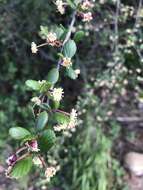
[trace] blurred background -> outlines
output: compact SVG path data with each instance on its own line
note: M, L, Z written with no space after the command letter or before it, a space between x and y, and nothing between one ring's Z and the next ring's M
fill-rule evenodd
M94 0L93 19L90 23L84 23L78 18L75 26L75 30L83 30L85 34L84 39L78 43L78 51L74 61L76 68L80 68L80 74L77 80L61 77L61 84L65 91L64 106L67 109L74 107L78 110L79 118L79 124L76 130L73 134L63 138L60 144L53 149L50 154L52 159L56 159L60 165L61 169L48 185L44 183L34 169L30 175L19 181L16 181L5 178L3 174L3 167L5 167L5 159L18 145L8 135L8 129L13 126L21 126L29 128L33 125L32 115L29 104L32 94L26 91L25 81L30 78L37 80L45 79L50 67L57 62L54 50L48 47L41 48L39 53L33 56L30 51L30 47L32 40L39 43L42 41L39 35L40 26L49 26L62 23L65 27L69 24L72 12L68 7L66 13L63 17L56 12L53 1L43 0L0 0L0 132L0 173L0 190L38 190L42 189L53 190L123 190L134 188L134 190L143 189L139 181L134 181L129 178L124 162L125 154L131 151L143 152L143 93L142 89L143 85L143 78L142 74L143 62L143 13L142 0ZM130 162L128 168L130 170Z

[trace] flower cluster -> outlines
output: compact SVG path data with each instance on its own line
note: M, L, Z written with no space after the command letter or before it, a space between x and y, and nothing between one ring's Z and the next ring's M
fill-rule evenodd
M57 37L56 33L50 32L49 32L47 36L47 41L49 45L54 46L56 45Z
M38 167L42 168L43 166L41 159L37 156L35 156L32 160L34 165L38 166Z
M71 66L72 64L71 58L67 57L63 57L62 62L62 66L67 67L67 68Z
M81 3L82 17L83 22L90 22L93 18L92 14L90 10L91 9L95 6L94 5L91 1L87 0L83 0L82 5Z
M70 129L74 128L77 124L77 113L75 109L72 109L72 110L70 114L70 121L68 125L69 130Z
M63 15L65 12L65 3L61 0L56 0L55 4L57 8L58 11Z
M68 123L64 123L59 125L54 126L54 130L58 132L61 131L71 130L76 127L77 123L77 113L75 109L72 109L69 117L69 122Z
M59 102L59 100L60 102L62 98L64 93L62 88L54 88L51 93L52 96L54 100Z
M88 0L84 0L81 5L81 9L84 10L89 10L89 9L94 7L93 3L92 2Z
M55 32L49 32L46 37L46 43L45 43L38 45L34 42L31 43L31 52L34 54L36 54L38 51L40 47L48 45L53 46L60 47L62 44L60 40L58 40L57 35Z
M46 178L49 182L50 180L56 173L57 172L56 167L51 166L51 167L46 168L45 175Z
M32 42L31 45L31 49L32 53L36 54L38 50L38 48L35 42Z
M83 16L83 22L90 22L93 18L92 13L90 12L86 12L88 13L84 13Z
M39 97L34 97L30 100L33 102L37 105L40 105L41 103L41 101Z
M40 80L37 82L41 85L45 84L46 82L46 80L41 80L40 82Z

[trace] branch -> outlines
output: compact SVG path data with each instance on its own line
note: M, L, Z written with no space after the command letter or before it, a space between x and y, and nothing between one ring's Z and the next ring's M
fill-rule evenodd
M66 42L70 39L72 31L76 18L76 13L78 12L74 11L72 17L71 24L70 22L68 33L67 33L62 45L61 52L63 51L63 48ZM62 59L59 59L57 67L59 69L60 68L61 60Z
M143 118L139 117L130 117L126 116L128 117L117 117L116 120L120 122L130 123L135 122L143 122Z
M133 30L136 28L140 21L140 15L139 14L142 7L142 0L140 0L139 3L136 16L135 21L134 27Z
M65 44L69 39L71 35L74 24L76 19L75 20L76 15L76 11L74 11L74 14L73 12L71 23L70 23L68 32L63 43L63 47Z
M118 24L119 16L120 2L120 0L117 0L116 10L115 21L115 53L118 53L119 49L118 48L119 34Z
M55 112L63 113L64 114L68 116L70 116L70 114L64 111L60 110L55 110Z
M16 154L18 154L23 151L27 149L27 147L25 146L20 148L16 151Z
M7 176L9 176L12 171L12 170L15 165L16 164L18 164L16 163L30 156L31 154L29 152L25 154L18 158L15 163L11 166L10 166L8 171L7 172Z

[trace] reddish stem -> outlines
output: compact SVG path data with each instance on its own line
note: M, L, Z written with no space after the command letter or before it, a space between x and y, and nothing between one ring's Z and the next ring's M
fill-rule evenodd
M67 112L60 110L55 110L55 112L63 113L64 114L69 116L71 115Z

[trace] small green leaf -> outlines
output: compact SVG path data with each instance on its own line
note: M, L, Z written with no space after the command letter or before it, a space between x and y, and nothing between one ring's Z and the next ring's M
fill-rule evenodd
M54 101L54 109L58 109L60 105L60 102L58 101Z
M63 28L59 27L56 27L55 32L57 36L58 39L62 38L61 37L64 33L64 32Z
M81 40L82 40L82 39L85 35L84 31L79 31L75 33L74 38L75 41L78 42Z
M73 67L70 67L66 69L67 73L67 74L71 79L75 80L78 76L72 68Z
M37 138L35 135L31 134L32 135L29 135L25 137L24 138L21 143L22 144L26 143L25 142L33 140Z
M143 44L141 44L140 47L141 50L143 50Z
M39 34L42 39L46 39L48 34L48 27L46 26L40 26L40 30Z
M81 0L75 0L75 2L74 2L77 7L81 2Z
M44 93L45 92L46 92L51 88L52 84L51 83L47 81L47 82L44 83L40 85L40 92Z
M55 121L59 124L68 124L70 120L69 116L68 116L63 113L56 112L54 115L54 117Z
M12 127L11 129L10 127L9 133L12 138L19 140L25 138L27 136L31 135L31 134L27 129L20 127Z
M49 150L55 143L56 141L56 137L54 131L50 130L52 129L48 129L46 130L45 130L39 139L39 147L41 151L45 152Z
M63 58L64 57L62 53L58 53L57 55L61 58Z
M67 57L71 58L75 55L77 48L75 43L74 40L69 40L69 42L68 40L64 46L63 52L65 57Z
M53 84L54 84L58 81L59 77L59 72L58 68L54 68L50 70L48 74L48 78L47 76L49 82Z
M48 120L48 113L45 111L44 111L40 113L37 119L37 121L36 126L38 130L43 130L43 129L45 126Z
M50 111L51 109L50 105L46 103L43 103L39 105L39 107L45 110L46 110Z
M32 80L27 80L25 83L27 86L28 87L32 89L32 90L36 90L36 91L40 89L40 85L38 81Z
M76 8L76 6L72 0L66 0L69 6L74 9Z
M10 175L12 178L16 178L17 179L22 177L26 175L27 175L30 170L32 166L32 158L30 157L28 158L27 158L17 162L14 166L10 174Z

